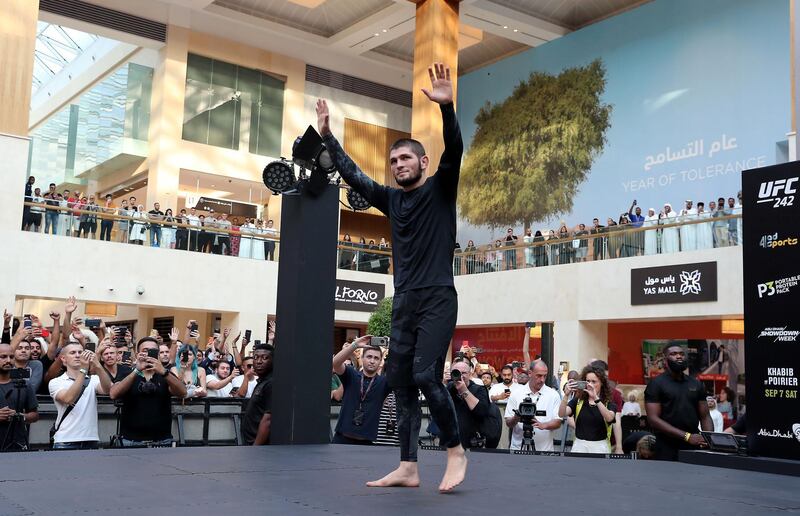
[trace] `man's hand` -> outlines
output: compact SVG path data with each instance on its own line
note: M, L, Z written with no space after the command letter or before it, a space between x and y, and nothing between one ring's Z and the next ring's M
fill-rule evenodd
M466 383L463 379L463 378L456 381L454 381L454 386L457 392L462 395L467 392L468 392L468 388Z
M81 368L88 370L92 364L95 358L95 354L90 351L83 351L81 354L79 359Z
M146 356L145 358L146 368L151 370L157 374L164 375L166 372L161 362L157 359Z
M624 451L621 445L617 444L618 445L615 445L613 453L616 454L624 454Z
M16 412L12 409L9 407L2 407L4 408L0 408L0 422L8 422L11 418Z
M316 106L316 112L318 119L318 130L321 136L326 136L331 134L330 125L330 116L328 107L327 102L323 99L318 99Z
M431 90L422 88L422 91L430 100L439 104L448 104L453 102L453 91L449 67L442 63L435 63L428 69L431 82Z
M60 313L59 313L56 311L50 311L49 315L51 319L55 322L56 322L60 320Z
M86 341L86 337L85 336L81 330L74 326L73 327L72 336L82 345L80 346L85 346Z
M691 434L688 443L693 446L698 447L705 447L706 445L705 439L699 434Z
M11 327L11 323L12 315L6 310L8 309L4 309L3 320L4 324L4 328L9 328Z
M72 314L77 308L77 302L75 297L73 296L72 296L67 299L65 306L65 312L68 314Z
M173 327L169 333L169 337L171 342L177 342L179 337L179 332L177 328Z

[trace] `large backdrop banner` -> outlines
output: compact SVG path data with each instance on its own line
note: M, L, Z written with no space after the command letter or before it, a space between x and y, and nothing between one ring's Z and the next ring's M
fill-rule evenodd
M756 454L783 458L800 459L800 402L798 398L798 379L800 375L800 310L800 228L797 223L800 218L800 161L745 172L742 177L744 198L743 244L746 380L748 442L750 450Z
M589 227L596 216L604 226L609 216L617 221L636 199L644 217L651 206L657 213L669 202L678 214L688 200L703 201L708 212L710 200L737 198L742 170L772 165L788 159L786 135L791 129L789 0L657 0L459 77L458 112L466 147L459 192L459 241L463 247L468 239L485 244L492 235L489 227L521 229L527 222L534 229L556 229L562 219L570 229L583 222Z

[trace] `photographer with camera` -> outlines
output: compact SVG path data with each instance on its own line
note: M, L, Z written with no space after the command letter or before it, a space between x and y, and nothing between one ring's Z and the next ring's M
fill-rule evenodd
M27 449L28 441L28 430L26 425L38 421L38 405L35 393L31 386L25 383L24 375L19 369L15 369L12 349L9 344L1 343L0 348L0 452L11 451L23 451Z
M108 375L104 373L98 374L102 367L96 354L83 348L80 343L70 342L62 348L59 357L67 372L49 382L49 390L58 411L56 421L51 431L54 449L95 449L99 447L98 417L97 408L97 394L104 395L108 393L112 384ZM101 355L106 347L102 345L98 351Z
M559 405L558 412L559 418L574 416L575 426L575 437L571 451L575 453L596 453L607 454L611 452L610 441L612 428L615 421L617 408L611 397L610 389L606 375L605 370L599 367L588 366L583 369L579 380L570 380L565 390L565 396Z
M333 444L371 445L377 439L381 408L390 391L386 377L376 374L381 365L383 356L381 348L370 345L372 337L368 335L355 340L350 344L344 344L341 351L333 357L332 366L342 383L344 390L341 407L333 439ZM353 367L344 365L357 349L361 349L363 370L359 372Z
M172 426L171 396L182 398L186 396L186 387L180 379L165 368L159 359L159 343L154 337L144 337L138 341L135 367L124 379L114 384L110 390L110 399L123 401L120 419L120 436L123 447L150 446L169 446L172 442L171 430Z
M525 390L518 390L512 393L508 399L504 416L507 426L512 429L511 450L517 450L535 447L535 451L554 451L554 431L561 427L562 421L558 412L560 400L560 393L544 384L548 374L548 367L542 360L534 361L531 373L532 377Z
M453 401L458 421L459 434L461 443L464 448L496 448L501 434L501 426L500 415L497 407L490 403L487 390L482 384L478 385L471 381L473 366L468 359L457 358L452 365L450 373L450 379L447 383L447 388Z

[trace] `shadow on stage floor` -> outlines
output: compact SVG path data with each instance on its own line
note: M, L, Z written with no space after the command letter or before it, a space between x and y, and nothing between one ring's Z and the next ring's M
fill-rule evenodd
M580 514L635 514L685 516L697 514L752 515L800 513L798 478L678 463L471 453L467 480L453 494L441 495L436 490L444 469L445 453L437 451L420 451L421 488L413 489L381 489L364 487L364 481L381 477L397 464L397 448L333 445L254 447L218 447L3 454L0 475L0 516L71 514L237 516L269 514L284 515L326 514L387 516L525 514L571 515Z

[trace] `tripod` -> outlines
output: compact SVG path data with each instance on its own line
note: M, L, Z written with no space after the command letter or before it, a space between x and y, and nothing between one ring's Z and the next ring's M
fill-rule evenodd
M534 429L531 421L523 421L523 436L522 443L520 449L522 451L536 452L535 443L533 439Z
M24 427L22 442L15 442L15 437L18 425L25 425L24 420L24 413L23 411L25 406L22 402L23 394L27 400L27 382L23 379L17 379L13 380L13 389L6 394L6 399L9 399L13 393L16 393L16 398L13 406L16 413L9 421L9 426L6 431L0 446L2 452L15 450L20 451L27 451L29 444L28 428Z

